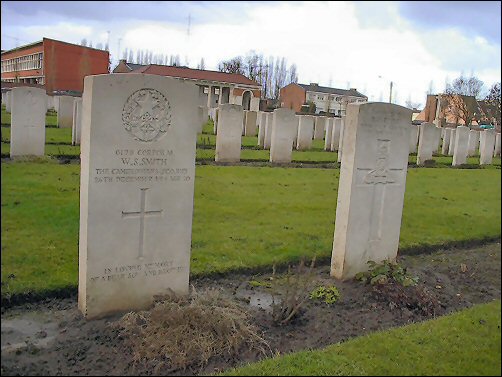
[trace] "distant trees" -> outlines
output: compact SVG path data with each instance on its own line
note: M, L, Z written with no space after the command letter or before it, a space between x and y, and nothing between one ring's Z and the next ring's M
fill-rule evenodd
M451 83L452 84L447 83L444 97L447 102L447 108L444 110L455 118L455 123L458 124L461 118L466 126L470 126L473 120L481 114L476 114L478 107L476 99L480 95L483 84L483 82L472 75L469 79L462 74Z
M154 54L152 50L139 50L135 51L126 47L122 55L122 59L124 59L129 63L145 65L151 64L166 65L180 66L180 59L179 55ZM203 59L201 61L203 64Z
M418 102L414 102L411 100L411 96L409 96L407 100L405 102L406 107L412 109L418 109L420 108L422 104Z
M288 67L285 57L277 57L269 56L268 59L259 54L254 51L250 51L243 57L239 56L223 61L218 64L218 70L222 72L233 73L239 73L260 84L262 88L262 98L278 99L281 88L293 82L298 82L298 77L297 68L295 63Z
M494 83L490 89L486 97L485 96L485 101L486 101L493 105L500 111L501 109L501 84L499 81L498 83Z

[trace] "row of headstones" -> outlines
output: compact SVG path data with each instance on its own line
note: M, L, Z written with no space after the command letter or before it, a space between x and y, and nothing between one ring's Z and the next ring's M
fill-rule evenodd
M156 297L171 290L178 294L187 294L189 290L190 256L194 192L196 137L203 119L197 111L199 90L195 84L166 77L139 74L126 76L108 75L87 76L84 81L81 158L79 257L79 308L87 318L98 318L108 314L148 308ZM340 279L352 278L357 272L366 271L368 261L394 260L397 255L408 163L411 110L397 105L381 103L348 104L342 139L344 148L341 164L332 255L331 275ZM272 115L271 153L275 154L284 142L290 152L294 133L295 116L290 109L276 109ZM231 124L242 124L242 109L235 105L221 105L219 118L219 154L225 138L241 134L241 129Z
M433 155L441 148L441 154L446 155L453 156L452 166L458 166L466 163L468 157L476 155L479 148L480 161L480 165L491 164L492 158L501 154L501 133L496 133L494 129L481 131L471 130L469 127L461 126L454 128L445 128L437 127L435 124L426 122L414 127L410 137L410 153L417 152L417 165L424 165L427 160L431 160Z
M283 108L277 109L272 112L264 112L244 111L240 105L224 104L215 109L212 117L215 121L216 145L216 153L215 160L222 162L236 162L240 160L241 136L255 136L258 127L258 140L257 145L265 149L270 149L270 161L278 163L290 163L293 148L300 150L306 150L311 148L313 140L320 140L325 139L325 151L339 151L338 161L342 160L341 155L343 128L343 118L334 118L306 115L296 115L293 110Z
M291 110L282 108L269 112L261 112L243 111L240 105L223 105L214 109L215 131L217 136L215 160L223 162L240 162L241 135L255 136L258 118L258 145L266 149L270 149L270 162L285 163L291 162L292 149L305 150L312 148L312 140L325 138L325 151L337 151L340 163L343 147L343 140L344 118L334 118L306 115L297 115ZM410 153L417 153L417 164L422 165L428 160L432 159L433 153L437 152L442 143L442 153L453 156L452 166L465 164L468 156L474 155L480 144L480 164L492 164L492 156L500 155L500 133L495 134L494 130L476 131L462 126L455 129L449 128L445 129L438 127L431 123L424 123L418 126L411 125L410 142Z
M43 89L31 87L15 87L10 91L8 96L11 113L10 157L31 155L36 156L43 156L45 149L45 119L46 113L49 108L57 108L57 115L58 127L63 128L72 127L72 145L80 145L82 109L82 99L70 96L62 96L54 97L48 96Z

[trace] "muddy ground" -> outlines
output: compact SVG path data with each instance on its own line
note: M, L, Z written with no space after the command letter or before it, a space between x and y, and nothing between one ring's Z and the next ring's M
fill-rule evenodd
M270 282L271 273L257 275L241 273L218 278L200 278L191 282L198 292L208 288L220 288L224 295L238 302L249 312L253 322L263 331L263 336L270 346L270 352L282 354L309 348L318 348L375 331L426 320L478 304L501 298L501 248L500 241L473 248L441 250L437 252L415 256L401 256L398 261L407 268L409 274L418 277L420 292L429 298L434 305L423 306L399 302L401 296L376 294L374 287L357 281L335 282L329 277L329 265L317 265L312 271L308 291L321 285L329 286L335 284L342 296L333 306L314 300L307 300L300 311L298 317L286 325L278 326L273 323L272 316L270 289L260 285ZM133 365L131 361L131 350L109 325L119 320L119 316L93 321L86 321L78 311L76 297L64 299L49 299L38 303L26 304L2 310L1 341L1 375L184 375L207 374L219 371L264 357L261 353L243 351L229 360L218 358L212 359L203 369L169 370L165 368L155 371L140 364Z

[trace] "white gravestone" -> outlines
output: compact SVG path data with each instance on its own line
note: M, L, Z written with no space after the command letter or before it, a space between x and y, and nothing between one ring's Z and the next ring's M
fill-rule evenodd
M397 255L406 181L409 147L411 110L397 105L381 103L348 104L344 134L343 151L340 174L331 265L331 276L344 280L354 277L357 273L368 270L368 261L379 263L387 259L393 261Z
M496 133L495 138L494 156L495 157L500 156L501 154L501 135L500 133Z
M337 117L336 117L334 118L333 119L333 123L332 134L330 150L333 151L338 151L340 140L341 125L342 119Z
M410 153L416 153L417 151L418 140L419 132L419 127L415 125L412 124L411 126L410 139Z
M450 139L452 133L452 129L451 128L448 128L444 129L442 148L441 151L442 155L446 155L448 154Z
M296 115L295 113L296 123L296 129L295 133L294 138L293 148L296 148L298 136L299 123L300 119L300 115Z
M273 113L271 112L267 112L269 113L266 113L265 127L264 132L264 139L263 148L266 149L270 149L271 143L272 130L273 118Z
M6 92L6 112L11 113L11 91L7 91L9 92Z
M442 138L441 139L441 134L442 128L437 126L436 127L436 145L434 151L434 152L436 155L441 144Z
M298 132L296 148L298 150L307 150L311 148L313 139L314 125L315 117L310 115L299 115L299 121Z
M216 148L215 161L220 162L240 162L243 113L242 105L224 104L219 106L218 119L218 131L216 139Z
M456 128L455 137L454 155L453 156L452 166L456 166L467 163L468 146L469 136L469 128L464 126L460 126Z
M57 115L57 123L59 128L71 128L73 123L73 107L74 97L70 96L59 96L59 103Z
M453 156L454 153L455 139L456 128L452 128L450 136L449 144L448 153L449 156Z
M256 130L257 112L255 111L245 111L244 128L244 132L245 136L255 136L256 134Z
M469 145L468 156L475 156L479 148L479 139L480 135L479 131L474 130L470 130L469 135Z
M494 130L485 130L480 132L480 165L491 164L492 162L495 146L495 134Z
M419 140L417 156L417 165L423 165L427 160L431 160L432 158L434 148L437 146L437 142L436 138L437 136L436 131L436 127L433 123L425 122L419 125L420 130L419 133Z
M314 140L322 140L324 136L325 130L326 121L326 117L320 116L316 116L315 118L314 131Z
M10 157L31 155L38 156L43 156L45 147L45 125L46 103L45 90L33 87L15 87L9 92L12 109L11 116Z
M82 111L82 98L75 98L74 103L73 117L72 134L72 145L80 145L81 137L81 133Z
M331 142L332 138L333 124L334 118L327 118L325 132L325 143L324 150L326 151L330 151L331 149Z
M79 266L79 308L88 319L103 317L109 314L146 309L153 303L155 295L167 294L171 290L180 295L188 294L195 169L195 158L198 115L198 90L195 84L161 76L140 74L130 75L105 74L85 77L84 84L82 123L80 209Z
M265 131L266 125L266 121L267 113L265 112L260 112L260 117L258 133L258 140L257 145L263 147L264 143Z
M293 110L286 108L279 108L274 110L273 115L273 123L271 139L270 158L270 162L277 163L287 163L291 162L292 150L294 139L294 135L297 129L296 124L296 118Z
M202 106L199 105L198 109L199 113L200 122L200 126L198 129L198 133L202 133L204 127L208 121L208 110L207 106L204 105Z
M344 115L341 119L340 135L339 142L337 160L337 162L341 163L342 159L343 146L343 142L345 126L345 117Z
M214 109L210 109L213 114L213 134L217 135L218 123L219 108L212 108Z

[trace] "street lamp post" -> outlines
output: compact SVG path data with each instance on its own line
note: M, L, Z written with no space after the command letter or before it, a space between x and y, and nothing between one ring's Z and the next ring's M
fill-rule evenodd
M389 96L389 103L392 103L392 93L393 85L393 81L390 81ZM387 79L383 77L384 76L379 75L378 77L382 79Z

